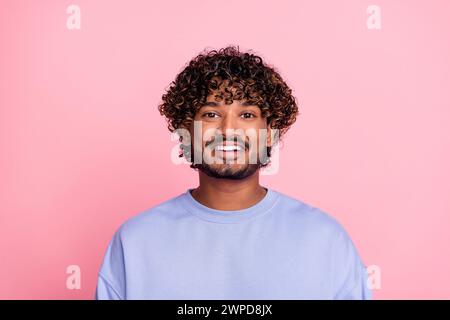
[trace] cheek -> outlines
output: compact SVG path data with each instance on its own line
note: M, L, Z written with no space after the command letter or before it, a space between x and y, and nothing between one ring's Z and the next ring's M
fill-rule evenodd
M215 126L210 123L201 121L202 120L194 119L198 122L197 123L201 124L201 127L199 126L196 131L193 124L190 129L190 132L192 139L191 141L193 145L195 141L201 141L203 145L205 143L204 142L209 140L213 138L210 137L215 135L213 134ZM199 134L197 134L202 136L197 136L196 133L199 132Z

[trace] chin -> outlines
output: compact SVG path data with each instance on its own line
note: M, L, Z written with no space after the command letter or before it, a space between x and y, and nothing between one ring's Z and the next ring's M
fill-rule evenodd
M199 166L198 169L209 176L215 178L222 179L241 180L246 178L252 175L259 169L259 165L239 164L226 164L224 165L217 165L209 166L207 165Z

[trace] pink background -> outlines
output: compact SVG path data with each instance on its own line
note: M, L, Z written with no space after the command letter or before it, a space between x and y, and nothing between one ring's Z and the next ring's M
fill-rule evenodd
M450 1L225 1L31 1L2 1L0 7L0 299L92 299L99 267L112 233L128 218L197 185L197 174L187 166L171 164L170 152L175 145L157 108L164 90L188 61L206 47L220 48L228 44L240 45L242 50L252 49L277 67L298 98L302 114L286 137L280 156L280 169L277 175L262 177L262 183L320 208L337 218L349 232L366 264L381 266L381 290L374 290L374 299L450 298L450 192L450 134ZM81 290L66 289L66 267L73 264L81 267ZM66 9L71 3L81 7L81 30L68 30ZM381 30L368 30L366 9L371 3L381 7Z

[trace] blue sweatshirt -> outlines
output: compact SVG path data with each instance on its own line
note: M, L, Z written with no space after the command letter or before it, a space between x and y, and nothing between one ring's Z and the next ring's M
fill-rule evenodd
M99 272L95 298L100 299L321 299L371 299L371 292L368 288L366 270L348 234L337 220L315 207L266 187L268 193L256 204L243 210L225 211L212 209L195 200L191 194L192 189L130 218L118 228L108 246Z

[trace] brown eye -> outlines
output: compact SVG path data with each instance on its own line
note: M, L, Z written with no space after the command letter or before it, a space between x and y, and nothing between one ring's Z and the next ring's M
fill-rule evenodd
M213 112L207 112L203 114L202 117L213 118L215 118L213 117L217 114Z
M245 112L247 113L244 113L241 115L245 117L243 118L248 118L246 119L251 118L256 116L251 113Z

